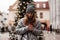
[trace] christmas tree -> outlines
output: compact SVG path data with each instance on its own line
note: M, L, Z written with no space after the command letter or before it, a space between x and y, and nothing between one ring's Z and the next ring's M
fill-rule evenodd
M19 19L23 18L26 13L26 9L28 4L33 2L33 0L19 0L18 5L18 9L17 7L18 11L18 15L19 14L18 18L21 18Z

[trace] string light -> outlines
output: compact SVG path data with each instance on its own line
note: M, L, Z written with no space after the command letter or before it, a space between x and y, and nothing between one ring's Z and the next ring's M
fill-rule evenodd
M24 1L23 3L25 3Z
M17 12L20 13L20 12L21 11Z
M20 7L22 4L23 3L20 3Z
M30 3L27 2L26 4L28 5Z
M26 7L23 8L26 9Z

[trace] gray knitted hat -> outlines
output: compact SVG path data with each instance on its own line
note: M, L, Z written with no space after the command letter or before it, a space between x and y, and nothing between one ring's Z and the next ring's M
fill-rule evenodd
M27 5L26 13L30 13L28 12L34 13L35 12L35 8L34 4L31 4L31 3Z

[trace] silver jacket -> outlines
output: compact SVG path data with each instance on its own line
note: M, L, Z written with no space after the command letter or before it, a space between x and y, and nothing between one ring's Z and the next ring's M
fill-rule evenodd
M16 32L19 33L20 37L21 35L21 39L19 40L39 40L39 36L41 33L41 26L40 21L36 20L36 24L34 28L30 33L28 30L28 26L24 25L24 21L23 23L24 19L23 17L22 19L20 19L16 28Z

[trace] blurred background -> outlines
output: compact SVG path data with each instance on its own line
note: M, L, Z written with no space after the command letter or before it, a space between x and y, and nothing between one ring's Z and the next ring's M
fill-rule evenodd
M60 38L60 8L59 10L60 6L60 0L0 0L0 40L20 40L19 39L20 36L15 34L15 27L17 26L18 20L19 20L24 17L25 13L26 15L26 10L27 6L29 3L33 3L35 5L36 9L35 11L36 11L37 16L38 20L40 20L43 32L42 36L43 40L59 40ZM14 38L15 39L13 39L13 38ZM41 38L41 40L42 40L42 39Z

